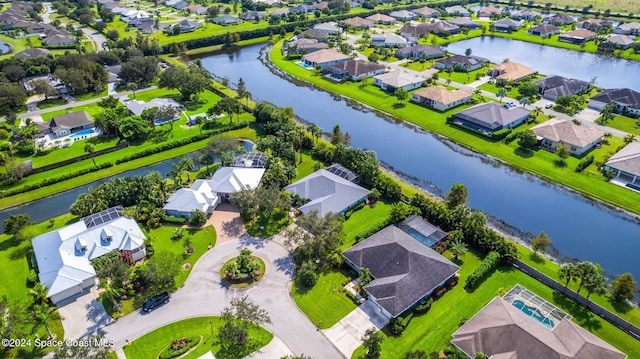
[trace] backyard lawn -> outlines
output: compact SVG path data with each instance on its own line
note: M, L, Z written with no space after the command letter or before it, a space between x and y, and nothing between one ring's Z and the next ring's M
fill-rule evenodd
M355 244L354 240L355 236L383 221L387 219L391 211L391 202L387 200L381 200L372 206L367 206L353 213L350 218L344 222L343 233L345 233L345 238L341 247L340 250L346 250Z
M608 121L605 125L611 127L633 134L640 135L640 121L639 119L621 115L615 115L613 119Z
M320 272L316 285L310 289L301 288L294 282L291 291L293 298L297 305L313 323L321 329L329 328L357 307L346 295L338 291L343 285L347 278L342 272L336 271Z
M274 336L266 329L259 327L250 327L249 332L251 347L247 350L235 352L222 351L217 339L217 337L212 337L212 333L218 333L220 329L224 324L220 317L197 317L172 323L157 329L133 341L128 345L124 347L124 352L128 358L153 359L158 358L159 354L174 341L185 337L196 336L201 338L201 342L191 351L185 356L181 356L181 358L197 358L210 351L218 358L242 358L268 344Z

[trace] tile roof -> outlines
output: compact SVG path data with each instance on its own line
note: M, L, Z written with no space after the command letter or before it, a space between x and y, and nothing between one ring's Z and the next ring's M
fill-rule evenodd
M640 176L640 142L632 142L624 147L619 151L609 158L609 159L606 163L606 165L620 170L631 174L636 176Z
M480 24L475 22L469 18L465 17L458 17L456 18L452 18L447 20L448 23L453 24L460 27L475 28L477 28L481 26Z
M412 12L418 15L425 17L432 17L437 16L441 13L437 10L426 6L424 7L412 10Z
M487 17L493 16L494 15L498 15L502 14L502 10L498 8L491 6L478 10L478 16Z
M395 54L400 54L405 57L414 54L423 54L427 57L442 57L446 54L439 48L426 45L413 45L415 46L404 47L397 50Z
M210 187L216 193L221 194L230 194L245 190L251 190L257 188L265 171L265 168L237 167L220 167L214 174L208 182Z
M452 103L472 96L473 95L471 92L459 89L455 90L449 90L443 86L432 86L423 88L416 91L412 94L428 99L447 105Z
M529 28L529 32L553 33L557 33L560 29L554 25L548 24L539 24Z
M51 53L48 49L38 48L29 48L31 49L27 49L15 54L14 56L20 58L21 58L44 57L49 55Z
M367 267L375 279L364 287L371 296L375 297L376 302L394 317L399 315L435 289L443 282L452 276L458 271L459 267L393 224L378 232L352 247L342 254L358 268Z
M326 32L321 31L313 29L309 29L307 30L302 32L296 36L297 39L306 38L306 37L319 40L320 41L327 39L328 35Z
M618 88L616 89L608 89L597 95L592 97L591 100L592 100L604 103L610 103L615 102L625 104L634 109L640 109L640 92L635 91L628 88Z
M367 17L366 19L371 20L375 22L395 22L396 19L387 15L383 14L374 14L372 15Z
M310 53L303 56L303 59L309 62L319 63L323 63L342 60L346 59L350 59L350 57L332 49L321 49L321 50Z
M79 111L77 112L69 113L54 117L49 121L49 127L52 131L56 131L60 128L73 128L89 124L93 124L93 121L90 116L86 111Z
M337 71L341 72L345 72L352 76L357 76L371 72L382 70L386 68L385 66L380 64L369 62L362 60L358 59L356 60L351 60L339 63L331 66L330 68Z
M529 115L529 111L528 111L522 107L513 107L508 109L496 102L489 102L474 106L454 114L454 116L464 120L487 128L492 130L496 130L509 125L522 118Z
M581 38L585 39L598 35L594 32L589 30L583 29L575 29L577 30L570 31L560 35L566 37Z
M374 25L374 21L366 19L359 17L352 17L354 18L350 18L343 20L344 23L350 25L354 27L370 27Z
M410 74L403 71L392 71L386 73L374 76L374 78L389 86L396 88L403 87L412 84L419 83L423 83L426 79L422 76Z
M619 45L624 46L630 45L634 43L634 40L630 37L626 35L622 35L610 34L606 36L605 41Z
M561 142L581 148L593 143L603 137L605 133L601 130L593 127L589 127L585 125L577 125L572 121L555 119L551 119L543 123L537 125L532 128L532 130L536 135L550 140L556 142Z
M532 69L524 65L518 63L512 62L507 62L496 66L489 71L492 72L497 72L500 74L496 77L499 79L510 80L517 80L535 73Z
M502 27L519 28L524 22L524 20L519 20L517 21L513 19L509 18L507 18L494 22L494 26L498 27Z

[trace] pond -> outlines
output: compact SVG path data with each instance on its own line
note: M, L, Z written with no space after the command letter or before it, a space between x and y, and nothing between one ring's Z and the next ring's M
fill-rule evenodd
M4 42L0 42L0 48L1 54L5 54L9 53L13 50L12 46Z
M446 46L447 51L458 54L464 54L466 49L472 49L472 54L489 59L492 63L501 63L506 57L512 61L526 65L543 75L557 75L589 81L596 76L596 86L607 88L628 87L640 92L640 62L632 61L606 56L570 50L499 37L484 36L452 43Z
M352 146L374 150L384 165L402 175L413 183L433 193L443 194L456 182L464 183L469 189L469 205L507 223L517 232L537 234L544 230L551 238L555 247L567 256L599 262L610 275L631 272L636 278L640 278L640 266L635 265L640 249L640 226L633 217L588 200L580 195L526 173L520 173L491 158L474 153L447 140L405 124L385 119L365 109L351 107L342 99L309 87L295 84L271 72L258 58L263 45L258 44L215 55L202 58L203 66L219 77L227 77L235 84L242 76L254 99L268 101L279 106L291 106L299 117L306 121L315 123L328 133L336 123L352 135Z

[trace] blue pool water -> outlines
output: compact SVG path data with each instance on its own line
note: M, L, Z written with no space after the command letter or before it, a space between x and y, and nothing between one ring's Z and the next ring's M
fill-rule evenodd
M437 243L433 238L427 237L420 233L412 229L409 229L407 233L412 237L428 247L433 248Z
M311 70L313 69L313 67L304 63L305 62L299 61L297 62L296 63L296 64L306 69Z
M94 129L86 129L88 130L83 130L72 134L72 135L68 136L73 140L76 140L81 138L84 137L92 135L96 132L95 131Z
M528 306L523 302L519 300L516 300L511 304L515 307L532 318L536 320L549 329L553 329L555 325L553 321L545 316L537 309L532 308Z
M155 121L154 119L154 124L157 126L161 125L165 123L171 122L173 120L168 120L156 119Z

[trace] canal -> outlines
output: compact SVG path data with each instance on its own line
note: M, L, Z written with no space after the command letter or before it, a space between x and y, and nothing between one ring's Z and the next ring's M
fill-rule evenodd
M408 125L385 119L369 111L351 107L343 100L325 92L291 82L271 72L259 59L262 45L258 44L221 54L202 58L203 65L217 76L229 78L235 84L242 76L254 99L268 101L279 106L291 106L299 117L306 121L315 123L328 133L336 123L352 135L352 146L374 150L382 163L416 184L433 193L444 194L454 182L464 183L469 189L469 205L505 222L517 230L535 235L544 230L551 238L555 247L564 255L600 263L607 273L614 275L630 271L636 278L640 278L640 267L634 264L640 252L640 225L633 217L594 202L560 186L548 183L526 173L520 173L493 159L473 153L447 140Z
M616 88L625 87L640 91L640 62L633 61L589 53L570 50L499 37L483 36L448 44L445 50L457 54L465 54L466 49L471 49L473 55L484 57L495 63L500 63L506 58L512 61L523 64L544 75L557 75L589 81L596 76L596 86L607 88Z

